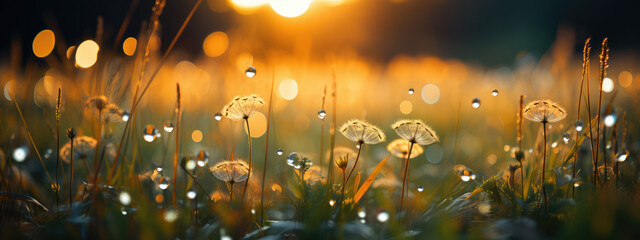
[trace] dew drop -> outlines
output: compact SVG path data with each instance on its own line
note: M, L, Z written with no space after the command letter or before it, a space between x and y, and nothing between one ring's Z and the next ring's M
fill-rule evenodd
M583 122L580 120L579 120L575 123L575 127L576 131L580 132L581 131L583 130Z
M605 115L604 121L604 125L607 127L611 127L615 124L617 119L615 114L610 114L606 116Z
M558 144L557 142L553 142L551 146L553 147L551 148L555 148L559 145Z
M378 221L382 223L386 222L389 218L390 217L388 213L385 211L380 211L382 212L378 213L377 217L376 217Z
M129 205L131 201L131 199L130 195L126 192L121 192L119 195L119 201L124 205Z
M277 151L277 155L281 155L279 156L283 155L283 150L282 149L278 149Z
M188 191L186 195L188 199L194 199L196 196L196 192L192 190L190 191Z
M360 209L357 214L358 214L358 217L363 218L367 217L366 216L366 213L364 209Z
M616 157L616 161L621 162L627 161L626 160L629 154L628 150L623 150L618 153L617 153Z
M194 155L196 155L195 159L196 157L197 164L199 167L203 167L208 163L209 159L209 154L208 152L204 150L200 150Z
M168 133L172 132L174 128L174 124L171 122L168 121L164 123L164 131Z
M126 122L129 120L130 116L130 112L127 110L125 110L122 114L122 119L125 123Z
M480 99L477 97L475 97L472 101L472 107L475 108L479 108L480 106Z
M334 200L330 200L329 202L330 206L332 206L333 207L336 201Z
M415 91L414 88L410 88L408 91L409 94L412 95L416 92Z
M255 215L256 213L255 209L251 209L250 213L251 211L251 214Z
M251 66L245 70L245 75L250 78L252 78L256 75L257 71L256 73L256 68L252 66Z
M327 113L326 112L325 110L321 110L319 111L318 112L318 117L319 119L323 119L325 118Z
M15 149L14 150L12 155L15 161L18 162L23 162L26 158L28 153L28 149L26 146L22 146Z
M424 187L421 185L419 185L417 189L419 193L420 192L423 192L424 191Z
M147 125L143 131L143 137L145 141L149 142L153 142L158 136L159 132L155 129L153 125Z
M221 113L217 113L214 115L214 119L218 121L220 121L222 118L222 114Z
M287 164L291 166L295 166L292 164L294 163L294 159L290 158L287 159Z
M48 159L52 157L53 151L52 149L47 149L44 154L44 156L47 160Z
M490 93L494 96L497 96L499 93L500 92L496 89L495 89Z
M159 172L162 172L163 170L163 168L162 167L158 167L155 169Z
M169 181L168 177L165 177L161 179L158 185L158 186L160 189L165 190L167 189L169 185Z
M565 144L567 144L569 142L570 138L570 134L567 132L566 131L563 135L563 137L562 137Z

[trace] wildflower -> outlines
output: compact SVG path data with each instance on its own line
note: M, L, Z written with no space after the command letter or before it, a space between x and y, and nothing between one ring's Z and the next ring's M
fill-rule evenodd
M74 137L72 138L73 144L73 159L77 160L82 159L87 159L87 157L93 156L97 144L97 140L91 137L87 136L83 136L75 137L75 132L73 132ZM71 157L72 153L71 146L71 141L66 144L60 149L60 155L63 161L67 163L71 163ZM115 158L115 146L111 143L107 143L109 144L104 145L104 156L109 160Z
M402 209L403 201L405 193L404 189L407 182L407 178L410 159L413 155L412 152L414 144L423 145L427 145L435 143L439 140L434 130L433 130L428 126L420 120L400 120L391 125L393 130L402 138L406 140L410 143L407 149L408 153L405 156L407 160L405 164L404 172L403 177L403 185L401 194L400 205L400 210ZM407 197L408 195L408 189L407 191Z
M235 160L231 161L223 161L216 164L212 167L210 167L210 170L214 176L220 180L228 183L232 183L241 182L247 180L249 172L249 168L247 163L242 160Z
M85 101L85 106L88 108L94 109L100 111L106 107L109 103L107 97L101 95L99 96L95 96L91 97Z
M336 166L342 170L344 172L347 167L347 166L349 162L349 155L347 154L338 158L336 158L335 162Z
M434 130L420 120L401 120L392 124L392 128L400 137L409 141L409 142L416 143L420 145L427 145L432 144L439 141L439 140Z
M352 141L356 142L360 144L376 144L385 141L385 135L380 129L375 126L364 121L358 120L350 120L341 127L339 131L348 139Z
M222 109L222 115L234 121L238 120L247 119L255 113L264 103L263 99L254 94L250 96L240 97L236 97L228 104Z
M567 116L565 109L560 106L556 103L552 101L548 100L539 100L531 102L525 107L524 112L524 117L531 121L545 123L553 123L559 121L563 119Z
M123 116L125 114L125 110L121 109L121 108L114 104L108 103L102 110L102 120L108 122L122 122L124 121Z
M71 152L71 142L67 143L61 148L60 153L62 158L65 162L70 163L70 159L72 153L73 155L73 159L85 159L89 156L93 156L96 146L97 142L94 138L86 136L82 136L76 137L71 138L74 146L73 153Z
M544 184L546 168L547 130L546 123L553 123L563 119L567 116L565 109L560 106L552 101L548 100L538 100L529 103L524 110L524 117L529 120L535 122L539 122L543 124L543 136L544 140L543 149L543 160L541 183L542 188L544 197L545 209L549 210L548 209L548 200L545 186Z
M399 158L406 159L409 151L409 145L411 145L410 142L404 139L397 139L393 141L387 146L387 150L393 155ZM423 148L419 145L413 145L413 147L411 150L411 154L410 158L414 158L418 156L424 152Z

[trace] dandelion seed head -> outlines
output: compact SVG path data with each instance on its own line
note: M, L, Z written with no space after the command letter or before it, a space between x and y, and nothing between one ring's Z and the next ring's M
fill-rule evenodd
M396 139L387 145L387 150L393 155L399 158L406 159L409 151L410 142L405 139ZM416 144L414 144L411 151L411 155L410 158L414 158L417 157L424 152L424 150L420 145Z
M563 119L567 116L566 110L556 103L550 100L537 100L529 103L524 109L524 117L530 121L539 122L543 122L552 123L557 122Z
M248 164L245 161L238 159L231 161L222 161L209 168L210 170L215 177L222 181L230 183L234 183L241 182L247 180L249 172Z
M398 136L410 142L413 142L420 145L429 145L439 141L439 139L433 129L420 120L399 120L392 124L392 129L394 129Z
M358 143L371 144L376 144L385 141L386 137L384 133L377 127L364 121L358 119L347 121L339 130L343 136L350 140Z
M261 106L264 105L264 100L256 95L252 95L250 96L240 97L236 97L228 104L222 109L222 115L230 119L235 121L244 119L249 117L256 113Z
M89 157L93 157L94 152L97 144L97 142L94 138L87 136L81 136L73 138L73 153L71 153L71 142L66 143L60 150L60 155L63 161L70 164L71 154L73 154L73 159L76 160L86 159ZM111 150L105 150L106 152Z

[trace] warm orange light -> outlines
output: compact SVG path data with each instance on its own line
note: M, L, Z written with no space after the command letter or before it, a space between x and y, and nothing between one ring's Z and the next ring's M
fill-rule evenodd
M297 96L298 92L298 86L297 82L293 79L284 79L279 85L279 93L281 98L288 100L292 100Z
M210 57L217 57L223 54L227 49L229 41L227 34L223 32L213 32L206 37L203 43L203 49L206 55Z
M197 143L202 141L203 135L203 133L199 130L194 130L192 133L192 140Z
M53 32L53 31L46 29L37 34L34 39L33 42L32 46L34 54L39 58L43 58L49 55L52 51L54 47L55 43L55 36Z
M84 68L88 68L94 65L97 60L98 56L99 48L98 44L92 40L86 40L79 45L76 50L76 62L79 67Z
M126 39L125 40L123 43L123 51L126 55L130 56L134 55L135 52L137 47L137 41L135 38L131 37L130 37Z
M249 14L253 13L256 9L263 5L267 3L267 0L229 0L231 4L236 11L241 14Z
M627 71L624 71L619 74L618 79L620 85L625 88L631 86L631 85L633 81L633 77L631 73Z
M253 56L249 53L240 53L236 58L236 65L238 69L239 70L243 72L249 67L252 66L253 62Z
M310 5L311 0L271 0L270 5L275 12L282 16L287 17L296 17L301 15L306 12Z
M399 106L401 113L406 114L412 113L411 112L413 107L411 102L406 100L404 101L402 101Z
M67 59L70 59L71 60L75 52L76 46L71 46L67 49L66 53Z
M256 112L255 114L248 118L252 138L257 138L263 135L266 131L266 118L264 114L260 112ZM244 127L245 132L247 132L247 129L245 124Z

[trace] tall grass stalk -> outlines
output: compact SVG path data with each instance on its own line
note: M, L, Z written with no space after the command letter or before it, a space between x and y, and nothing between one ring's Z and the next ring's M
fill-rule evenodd
M601 110L602 100L603 87L602 87L604 79L606 76L606 69L608 68L609 50L607 45L608 39L604 38L601 48L600 61L599 87L599 93L598 106L597 108L598 114L596 130L596 143L595 154L596 160L594 168L597 173L598 166L597 164L598 160L600 141ZM606 161L605 164L605 168L604 170L606 174ZM606 179L603 180L606 181ZM597 182L597 177L596 180Z
M25 127L28 138L44 170L48 178L52 184L54 183L44 163L36 145L32 137L31 132L25 120L18 103L17 104L17 99L12 95L11 91L7 91L4 93L7 93L10 99L12 99L16 108L18 112L24 127Z
M520 95L519 108L519 110L517 122L517 139L519 150L518 148L519 153L515 153L518 155L516 157L520 164L521 180L521 195L522 199L525 199L524 190L524 169L523 171L524 165L523 166L524 157L524 153L522 149L523 133L522 129L522 125L524 121L523 113L524 107L524 100L525 96L524 95Z
M320 172L322 175L324 164L324 138L325 118L323 117L320 118L321 123L320 140L320 153L319 151L320 159ZM327 86L325 82L325 84L324 89L322 97L321 111L324 111L325 107L325 102L327 90ZM329 168L331 168L331 161L329 164Z
M264 189L266 178L268 153L269 147L269 141L270 129L272 110L273 94L275 78L275 70L272 71L272 77L270 93L268 109L267 122L266 138L265 149L265 156L263 164L263 171L261 185L260 211L261 226L264 226Z
M578 101L577 114L576 118L577 118L576 122L580 121L581 106L584 84L587 72L586 73L587 69L586 65L588 64L589 54L590 49L589 48L590 37L585 42L583 49L583 59L581 79L580 86ZM574 155L573 163L572 180L576 182L577 166L577 162L578 150ZM578 144L579 134L576 128L575 135L575 144ZM575 186L572 189L572 199L575 195Z
M179 135L180 131L181 111L181 104L180 97L181 99L180 87L179 83L176 83L177 96L176 105L176 117L177 121L175 126L176 136L175 140L174 159L173 165L172 192L172 203L174 208L178 207L177 206L176 191L177 193L177 176L178 162L180 151L179 147L180 141Z
M55 116L56 120L56 140L55 138L56 146L56 207L60 206L59 205L59 196L60 186L59 182L60 150L60 141L59 137L60 133L60 119L61 115L60 111L61 101L61 90L59 87L58 91L58 95L56 103L56 112Z

